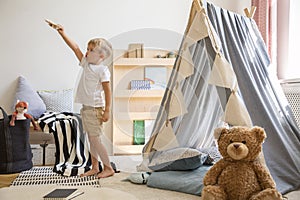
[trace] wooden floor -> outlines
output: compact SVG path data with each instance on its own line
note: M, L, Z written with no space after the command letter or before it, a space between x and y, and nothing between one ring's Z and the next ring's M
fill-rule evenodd
M13 181L18 175L18 173L14 174L1 174L0 177L0 188L7 187L11 186L10 185Z

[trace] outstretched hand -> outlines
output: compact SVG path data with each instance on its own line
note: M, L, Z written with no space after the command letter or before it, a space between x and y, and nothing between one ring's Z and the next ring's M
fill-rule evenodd
M59 32L63 32L64 30L63 26L59 24L57 24L47 19L45 19L46 23L48 23L49 26L55 29Z

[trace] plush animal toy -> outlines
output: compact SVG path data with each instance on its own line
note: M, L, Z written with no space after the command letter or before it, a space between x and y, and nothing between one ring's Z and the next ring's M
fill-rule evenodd
M234 127L229 129L225 128L216 129L215 134L218 138L218 149L222 156L220 160L212 166L203 179L204 187L202 191L202 200L281 200L282 196L276 189L275 183L266 167L257 159L262 149L262 144L267 135L262 128L258 127L249 128L245 127Z
M15 126L15 120L30 119L33 125L34 129L34 130L38 130L38 127L33 118L30 114L27 114L28 103L24 101L17 101L17 104L15 106L15 111L12 115L10 123L10 126Z

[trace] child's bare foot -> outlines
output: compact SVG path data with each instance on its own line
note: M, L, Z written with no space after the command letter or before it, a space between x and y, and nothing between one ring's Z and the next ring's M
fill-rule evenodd
M97 175L97 178L104 178L109 177L114 175L115 171L111 168L107 168L105 169L100 173Z
M81 177L88 176L96 175L96 174L100 171L96 169L92 169L80 175Z

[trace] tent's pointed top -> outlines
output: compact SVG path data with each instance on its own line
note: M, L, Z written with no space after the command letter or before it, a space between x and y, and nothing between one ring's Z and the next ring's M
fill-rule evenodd
M197 11L198 11L202 10L203 6L202 0L194 0L193 3Z

